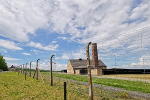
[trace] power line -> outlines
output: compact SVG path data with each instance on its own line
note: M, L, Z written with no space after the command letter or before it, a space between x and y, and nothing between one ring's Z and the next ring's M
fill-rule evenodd
M150 46L150 45L146 45L144 46L140 47L142 46L134 47L129 49L125 47L122 49L123 48L117 49L113 49L116 51L121 51L126 50L130 51L140 48L144 48ZM107 51L105 49L102 50ZM99 52L102 53L104 52Z
M145 31L149 29L150 29L150 26L148 26L143 28L142 28L138 30L137 28L137 30L133 30L125 33L119 34L120 35L116 36L117 35L109 37L101 40L101 41L113 39L111 38L119 38L119 36L121 36L132 35L128 33L133 33L138 32Z
M138 54L148 52L150 52L150 51L147 51L143 52L138 52L132 53L128 53L116 54L116 56L118 56L130 54L132 55L133 54ZM107 57L114 56L112 55L108 54L110 55L106 55L103 57ZM103 56L102 54L101 56Z
M104 47L116 45L120 44L123 45L131 42L131 40L126 42L123 42L123 40L117 40L120 42L116 43L113 43L112 45L110 42L106 42L111 44L108 45L104 45L104 44L103 42L101 47L100 45L100 48L104 48ZM142 40L144 39L146 39L150 38L150 37L143 38L143 35L142 35L138 38L140 39L136 39L136 37L133 37L137 40L132 40L132 42L135 41L141 41L141 46L142 44ZM123 39L126 40L130 40L128 39Z

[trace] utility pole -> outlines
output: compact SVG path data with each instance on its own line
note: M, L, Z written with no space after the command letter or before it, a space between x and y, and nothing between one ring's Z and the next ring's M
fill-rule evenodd
M52 71L52 57L55 55L52 55L50 59L50 72L51 82L51 86L53 86L53 82Z
M89 91L89 100L93 100L93 96L92 83L91 71L90 66L90 62L89 49L89 45L91 45L91 43L90 41L87 45L86 49L87 59L87 65L88 73L88 77Z

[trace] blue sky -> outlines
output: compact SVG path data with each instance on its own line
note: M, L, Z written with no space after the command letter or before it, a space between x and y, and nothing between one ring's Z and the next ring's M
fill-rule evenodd
M1 0L0 3L0 52L4 57L9 67L13 64L13 65L18 66L33 61L32 68L35 68L36 60L40 57L39 66L40 69L49 69L49 60L51 55L55 54L53 61L57 63L54 66L54 70L59 70L66 69L67 65L69 59L80 59L78 58L86 59L86 44L89 42L97 43L98 47L98 51L99 57L107 66L109 68L117 67L122 68L149 68L150 62L149 48L150 36L150 1L148 0L87 0L22 0L21 1L15 0ZM90 48L90 55L91 53L91 46Z

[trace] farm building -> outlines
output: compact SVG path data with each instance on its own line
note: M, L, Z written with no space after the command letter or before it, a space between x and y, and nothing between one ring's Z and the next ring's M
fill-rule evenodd
M87 60L85 59L70 59L68 62L67 69L67 73L70 74L79 74L77 75L83 74L87 74ZM97 45L98 44L94 43L92 45L92 60L90 60L91 74L94 75L100 75L104 74L102 73L102 69L106 69L108 67L100 60L98 60Z
M96 76L98 75L102 75L117 74L150 74L150 69L121 69L117 68L107 69L107 66L100 60L98 60L97 45L98 44L94 43L92 45L92 60L90 60L90 62L91 74ZM67 67L67 73L70 74L75 74L80 75L85 74L83 75L87 74L87 60L85 59L69 59Z
M16 71L16 67L12 65L9 69L9 71Z
M77 75L83 74L87 74L87 60L83 59L70 59L68 62L67 69L67 73L70 74L79 74ZM89 66L91 66L91 74L94 75L102 75L102 69L106 69L106 65L100 60L98 60L98 62L99 66L95 67L92 65ZM90 62L92 64L93 62L91 59Z
M68 70L65 69L61 70L61 73L67 73L67 71Z

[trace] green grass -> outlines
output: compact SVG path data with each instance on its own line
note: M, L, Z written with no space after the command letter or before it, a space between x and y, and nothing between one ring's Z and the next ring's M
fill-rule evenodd
M46 79L45 83L42 83L39 76L39 80L34 79L31 77L27 76L27 77L26 81L25 78L24 74L19 73L19 76L17 72L9 72L5 73L0 73L0 100L63 100L63 81L56 79L53 80L54 84L53 86L50 86L49 77L42 77ZM100 88L94 88L93 86L93 90L94 100L130 100L142 100L140 99L136 98L132 98L128 96L128 93L122 92L111 92L100 90ZM88 87L80 84L75 84L72 82L68 82L67 85L67 100L88 100ZM87 81L87 76L71 75L62 74L58 73L54 73L53 75L59 77L61 77L71 79L73 78L75 80L79 79L81 81ZM45 74L49 75L49 73L43 73L41 74ZM144 100L143 98L141 99Z
M100 84L110 86L117 87L125 89L134 91L138 91L146 93L150 93L150 83L143 82L137 81L122 80L118 79L101 78L97 78L93 77L92 79L92 83ZM87 76L77 75L65 74L57 73L53 73L54 78L55 77L59 77L62 78L71 79L79 81L88 82L88 78ZM50 75L50 73L48 72L43 72L40 74L46 75Z
M25 80L24 74L19 74L15 72L8 72L6 73L0 73L0 100L33 100L63 100L63 86L55 86L57 85L52 86L51 87L49 83L42 83L41 80L37 80L32 78L32 77L27 76L27 79ZM87 100L88 98L89 97L80 94L74 93L71 91L67 93L67 99L70 100Z

